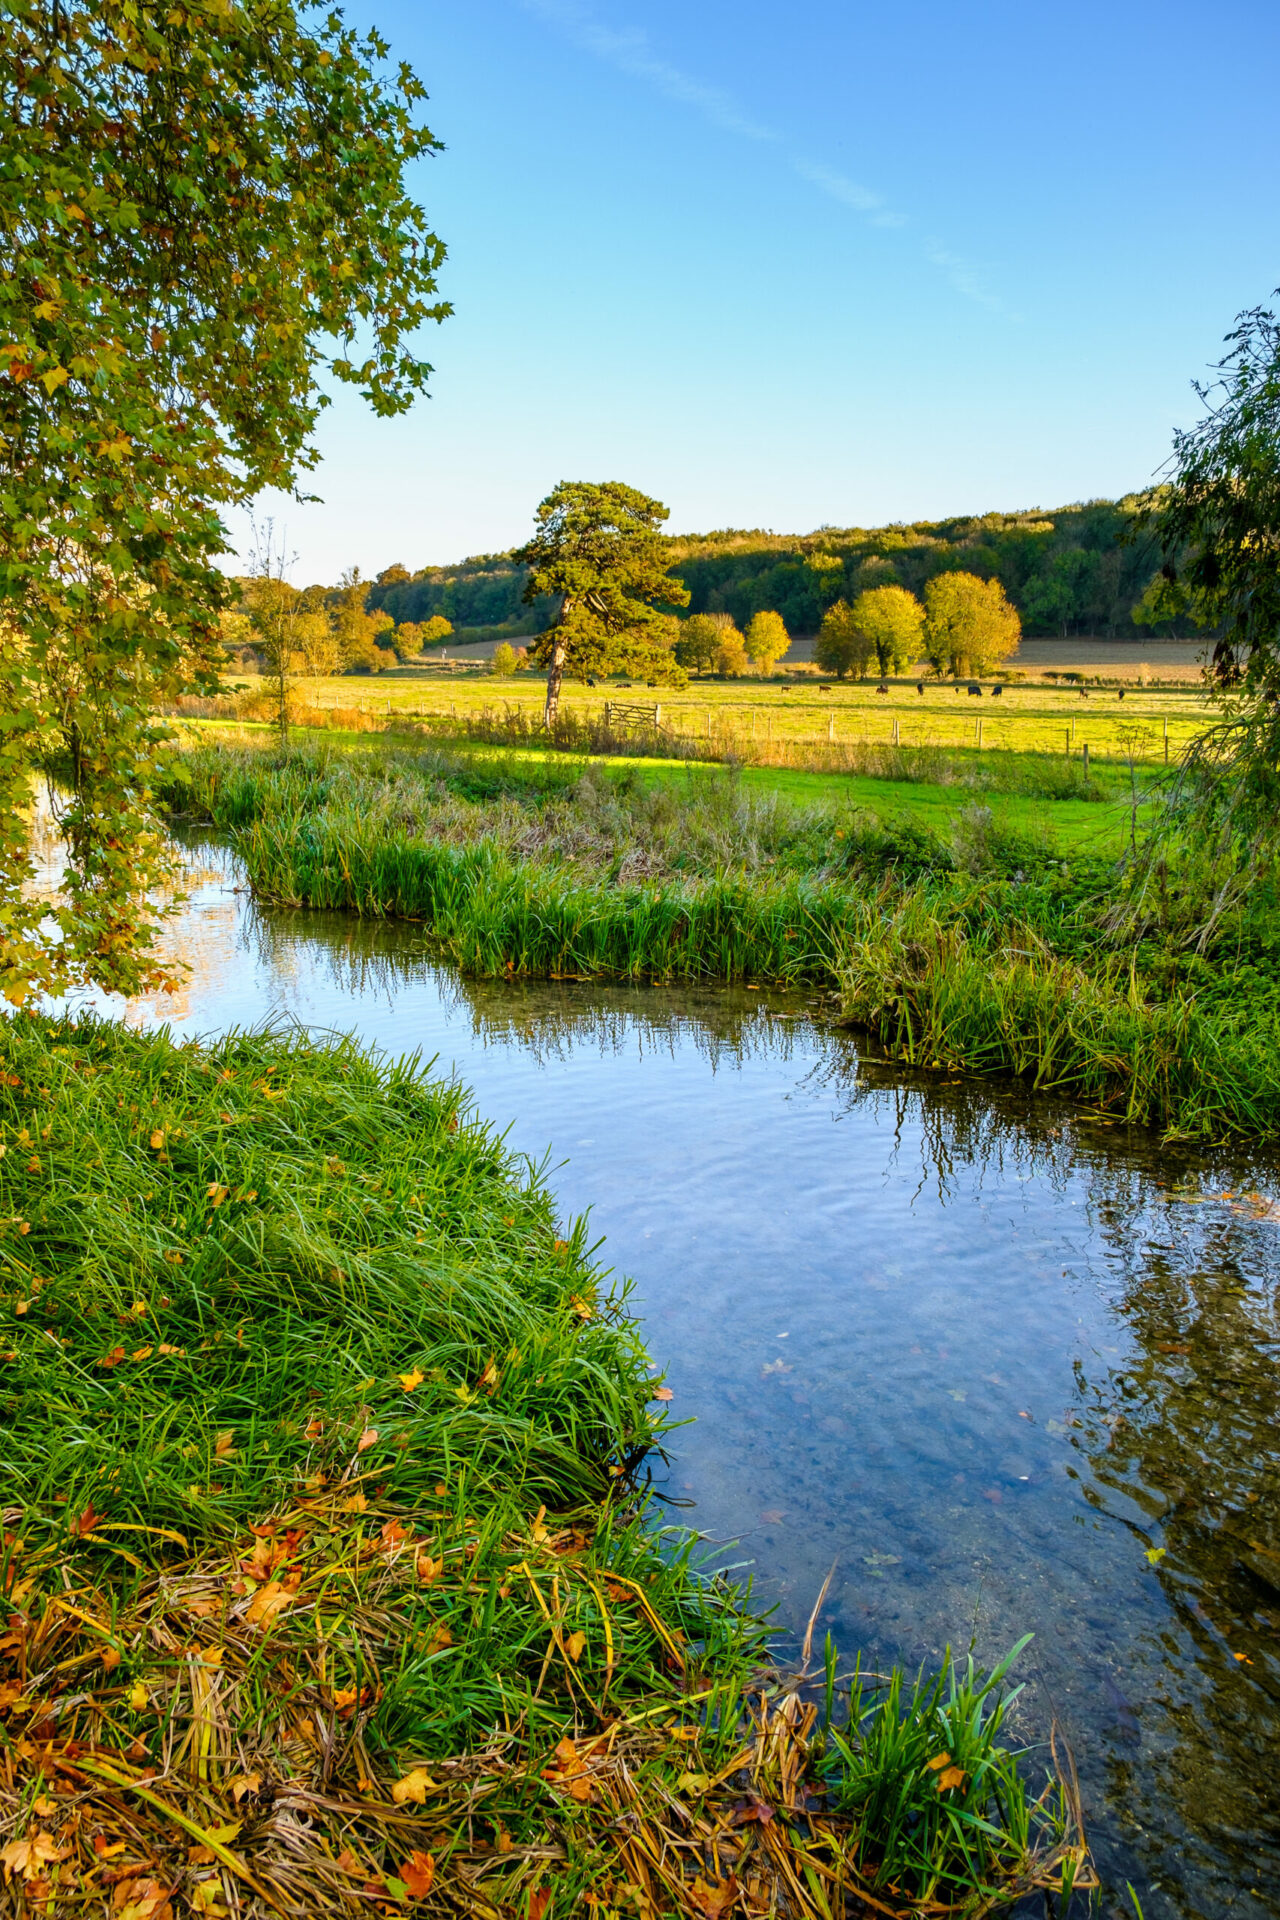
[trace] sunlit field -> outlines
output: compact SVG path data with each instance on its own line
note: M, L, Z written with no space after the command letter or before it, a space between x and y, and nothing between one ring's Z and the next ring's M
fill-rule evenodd
M1210 706L1199 688L1134 687L1079 688L1044 684L1005 685L998 696L986 680L980 698L949 682L894 683L881 695L873 681L846 683L805 679L790 685L777 680L695 681L681 691L635 683L566 684L561 707L585 717L602 717L607 702L658 706L661 727L684 739L819 742L858 741L1080 755L1085 744L1094 756L1159 762L1176 756L1209 721ZM544 687L535 673L503 677L463 669L371 678L349 676L295 681L296 694L304 706L353 710L375 717L455 715L460 718L511 708L531 714L541 708ZM266 683L249 679L235 683L257 689Z

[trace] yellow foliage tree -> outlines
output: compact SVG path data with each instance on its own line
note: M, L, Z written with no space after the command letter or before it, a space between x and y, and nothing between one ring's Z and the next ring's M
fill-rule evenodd
M768 675L789 649L790 638L782 618L776 611L761 610L754 615L748 627L745 642L747 655L759 673Z
M938 574L925 587L925 642L927 656L936 675L987 674L1017 648L1021 635L1021 621L999 581L957 571Z

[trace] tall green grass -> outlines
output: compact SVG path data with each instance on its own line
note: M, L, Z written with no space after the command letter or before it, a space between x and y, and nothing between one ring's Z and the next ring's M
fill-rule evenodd
M1190 1138L1280 1133L1280 994L1273 897L1263 892L1220 929L1219 950L1206 956L1184 952L1176 923L1134 946L1107 931L1123 896L1124 872L1102 861L1062 860L1054 848L1009 830L984 806L959 808L948 835L837 806L805 807L743 789L731 776L650 787L633 776L408 753L366 761L308 752L291 755L194 753L169 802L230 831L256 893L267 901L422 922L447 957L474 974L603 977L637 981L750 981L838 993L845 1017L914 1065L1010 1075Z

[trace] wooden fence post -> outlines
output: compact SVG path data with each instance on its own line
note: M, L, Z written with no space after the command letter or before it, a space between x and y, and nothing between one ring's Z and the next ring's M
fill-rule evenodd
M982 739L983 727L982 716L976 718L976 747L980 752L983 743Z
M1089 777L1089 747L1087 741L1083 743L1082 760L1082 768L1084 781L1087 785Z
M829 714L828 729L828 742L834 742L835 736L835 715L833 711Z

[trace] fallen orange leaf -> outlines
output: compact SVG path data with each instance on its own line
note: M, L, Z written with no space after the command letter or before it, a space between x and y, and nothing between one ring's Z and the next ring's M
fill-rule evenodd
M224 1430L216 1435L214 1454L216 1459L224 1459L234 1455L234 1430Z
M421 1384L425 1377L423 1372L415 1368L409 1372L396 1375L405 1392L412 1392Z
M361 1435L357 1443L357 1453L362 1452L375 1445L379 1437L378 1429L367 1427Z
M565 1644L570 1660L577 1664L586 1646L586 1634L581 1631L576 1631L569 1636Z
M962 1787L967 1776L964 1770L954 1765L945 1769L939 1777L938 1786L939 1792L958 1789Z
M660 1386L653 1389L650 1398L669 1403L673 1398L673 1390L665 1386Z
M423 1899L430 1892L434 1877L434 1858L429 1854L416 1849L408 1860L398 1867L398 1877L406 1885L411 1899Z
M153 1150L158 1151L162 1149L164 1145L164 1133L162 1129L154 1129L150 1136L150 1145Z

